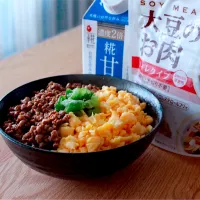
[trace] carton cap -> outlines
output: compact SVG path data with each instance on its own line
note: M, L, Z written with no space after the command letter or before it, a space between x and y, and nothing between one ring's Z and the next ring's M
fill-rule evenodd
M127 11L128 9L128 0L101 0L103 4L104 8L106 11L107 12L114 15L118 15L123 13Z

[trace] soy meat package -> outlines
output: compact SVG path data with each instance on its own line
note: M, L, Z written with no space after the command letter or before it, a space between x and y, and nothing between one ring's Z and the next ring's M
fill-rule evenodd
M170 151L189 156L200 156L200 1L180 0L156 0L152 1L146 0L129 0L129 48L131 53L130 62L132 74L130 79L150 89L161 100L164 110L164 120L160 130L153 143L157 146Z

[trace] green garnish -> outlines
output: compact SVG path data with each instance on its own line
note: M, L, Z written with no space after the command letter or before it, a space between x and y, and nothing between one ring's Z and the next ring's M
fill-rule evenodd
M61 104L62 102L62 101L66 100L66 97L64 96L60 96L56 104L55 103L55 108L57 112L58 112L65 109L65 106Z
M62 102L61 103L65 108L64 110L68 113L70 112L79 111L84 109L84 102L81 100L77 100L67 99Z
M66 97L69 98L72 94L73 91L71 89L67 89L66 92Z
M72 93L71 97L70 98L74 100L89 100L92 96L94 93L86 88L75 88Z
M98 107L99 105L99 100L97 96L93 95L90 100L85 101L84 103L84 107L88 109L95 108L93 107Z
M93 115L91 114L99 113L100 111L99 105L100 103L98 98L93 92L86 88L76 88L72 90L71 89L67 89L66 92L66 96L60 96L55 106L56 111L60 111L63 110L67 113L72 112L77 116L82 116L82 111L86 111L84 112L89 116Z

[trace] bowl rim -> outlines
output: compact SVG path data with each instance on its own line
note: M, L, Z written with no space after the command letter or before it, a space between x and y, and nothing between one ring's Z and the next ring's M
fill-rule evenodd
M16 145L20 146L20 147L34 151L39 152L50 154L67 155L79 155L98 154L104 152L109 152L113 151L117 149L121 149L131 145L134 144L141 142L143 140L145 140L154 133L157 132L157 131L163 120L163 108L161 103L159 100L150 90L139 84L131 81L130 80L122 79L116 77L112 77L104 75L90 74L60 74L62 75L49 76L33 80L19 86L13 89L7 93L1 98L0 97L0 102L7 96L11 93L18 89L23 87L31 83L44 80L47 79L63 77L70 76L85 76L102 77L109 77L110 79L114 79L120 81L125 81L135 85L150 93L157 101L161 115L159 122L156 125L148 134L136 141L126 145L119 147L106 150L91 152L74 152L76 153L70 152L58 152L55 150L48 150L30 146L20 142L7 134L8 133L4 132L2 128L0 126L0 135Z

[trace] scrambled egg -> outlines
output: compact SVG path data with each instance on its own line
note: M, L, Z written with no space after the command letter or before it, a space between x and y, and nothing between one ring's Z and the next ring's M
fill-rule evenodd
M61 137L62 137L59 145L58 152L92 152L106 150L123 146L138 140L143 137L147 134L152 130L152 126L153 118L145 113L144 110L146 106L146 103L140 103L139 99L135 96L125 91L117 91L116 87L112 87L103 86L101 90L100 90L95 93L99 98L100 103L101 113L93 115L89 117L84 113L82 117L77 117L72 113L70 113L70 118L69 123L62 124L59 130Z

